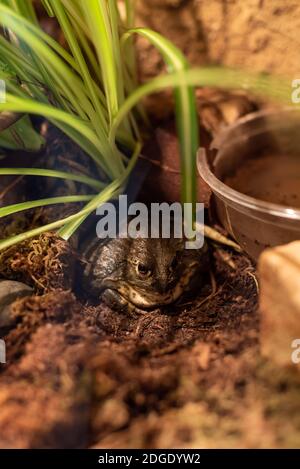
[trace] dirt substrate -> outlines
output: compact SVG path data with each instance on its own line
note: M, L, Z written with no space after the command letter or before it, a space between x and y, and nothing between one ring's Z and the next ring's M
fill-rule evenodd
M262 361L259 355L259 315L257 309L257 287L254 270L247 257L212 246L212 270L204 285L199 286L199 295L193 302L172 308L168 313L161 312L149 313L137 318L131 318L111 310L103 304L91 305L83 300L76 285L70 291L61 288L68 283L47 284L48 293L19 300L13 305L17 325L5 337L7 349L7 365L1 365L0 382L0 447L40 448L47 447L154 447L161 448L184 447L291 447L300 445L300 374L273 369L271 364ZM69 278L70 272L65 253L69 248L59 239L56 247L62 254L64 267L58 271ZM216 290L212 293L212 278L216 283Z
M272 361L262 360L259 353L259 322L257 282L253 265L247 257L220 246L211 246L211 269L193 302L133 318L113 311L103 304L91 304L80 294L80 271L77 267L80 258L75 240L72 246L52 234L47 233L6 250L0 257L0 278L19 280L31 285L36 295L16 301L13 310L15 325L10 331L0 331L6 343L7 363L0 366L0 447L38 448L95 447L149 448L202 447L300 447L300 374L293 371L280 370L272 366ZM84 191L84 187L51 186L50 181L23 180L16 182L5 180L0 193L3 204L41 197L40 186L44 196L63 194L71 190ZM69 142L61 141L51 130L47 134L49 142L37 165L54 164L57 169L69 170L68 163L75 150L77 167L72 167L73 173L87 167L85 157ZM52 221L59 211L63 216L75 208L62 206L38 210L5 219L0 228L1 237ZM156 157L169 165L178 158L177 149L164 141L163 151L153 152L151 158Z

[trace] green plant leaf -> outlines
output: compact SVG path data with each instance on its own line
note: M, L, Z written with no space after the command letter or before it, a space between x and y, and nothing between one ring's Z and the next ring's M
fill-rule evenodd
M76 230L80 225L86 218L97 206L95 203L98 199L98 205L108 200L113 195L119 194L119 191L123 191L123 186L126 182L131 172L134 167L140 152L141 148L141 144L137 143L136 147L130 159L127 167L121 176L114 181L109 185L97 196L86 206L87 213L84 213L65 225L58 233L65 239L69 239ZM108 198L108 193L110 195ZM1 243L0 248L1 250Z
M0 218L14 214L22 211L27 210L34 208L48 206L46 205L64 204L80 202L88 201L92 199L94 195L75 195L73 196L67 196L55 197L24 202L16 204L9 205L0 209Z
M66 112L47 104L37 102L31 99L27 99L11 95L10 93L6 93L6 103L0 103L0 110L16 112L20 112L39 115L42 115L50 120L61 123L67 134L68 134L68 129L73 129L77 134L77 142L85 149L80 137L89 142L90 144L88 153L89 153L97 164L101 165L105 172L110 176L112 176L112 172L110 170L108 160L104 160L103 154L107 156L107 143L100 141L88 122ZM71 133L71 137L75 137L74 133Z
M290 85L281 80L266 76L214 67L190 69L182 53L170 42L157 33L146 28L132 29L125 33L120 43L120 33L133 26L134 18L134 1L125 0L125 18L120 15L117 0L43 0L48 12L58 20L68 45L66 49L44 32L38 24L34 8L35 2L31 0L0 0L0 24L5 33L0 39L0 78L5 79L7 87L7 103L0 103L0 111L42 115L59 128L83 149L105 173L111 182L106 185L95 179L52 170L17 168L24 176L35 170L39 176L61 177L86 183L99 193L88 198L86 206L73 215L0 242L1 249L46 231L59 229L59 234L67 240L91 212L100 204L123 191L127 179L135 164L140 148L139 130L135 120L136 115L141 116L140 101L144 96L170 87L174 89L176 108L176 119L181 149L182 185L182 202L195 201L196 175L195 161L198 144L198 122L193 88L197 86L210 86L238 88L242 87L290 102ZM160 51L167 65L168 74L157 78L137 88L133 34L143 35ZM51 204L55 198L27 202L4 208L0 213L29 208L34 204ZM133 153L130 159L118 149L118 144L121 140ZM83 196L72 195L57 199L62 203ZM38 146L38 142L27 128L33 148ZM10 128L8 138L3 131L0 137L8 142L14 128ZM4 172L13 168L4 168Z
M18 120L0 133L0 147L8 149L19 150L31 151L32 152L39 151L45 143L44 139L39 133L35 131L28 116L23 116Z
M105 189L96 196L81 210L75 214L55 221L51 223L42 226L8 238L0 241L0 251L5 249L17 243L24 241L47 231L51 231L63 226L65 227L58 233L65 239L68 239L79 225L77 224L84 219L101 204L109 200L114 196L119 193L127 179L135 164L141 147L138 145L134 154L132 157L128 166L121 176L108 185ZM75 221L75 226L73 224Z
M188 85L184 83L175 88L175 112L176 122L179 139L181 158L181 197L182 203L192 203L195 208L196 201L196 185L197 181L196 172L196 155L199 144L198 135L199 137L198 119L194 89ZM188 69L189 65L186 59L179 49L168 40L158 33L147 28L135 28L125 33L122 39L124 43L132 34L138 34L148 39L159 51L162 55L166 63L169 72L182 72ZM195 214L195 209L192 215L192 218ZM193 219L188 222L192 223Z
M108 108L110 119L112 121L118 110L119 105L118 88L117 81L122 78L117 76L117 69L114 57L114 52L112 32L111 30L106 1L93 0L89 0L89 2L82 2L82 9L84 13L87 25L90 30L91 35L101 67L104 87L106 92Z
M0 175L21 175L28 176L49 177L75 181L83 183L97 190L103 189L106 185L99 181L90 177L80 174L74 174L62 171L48 169L36 168L21 168L0 168Z
M241 88L265 97L267 96L271 99L282 104L290 105L290 84L288 80L264 74L247 72L236 69L231 69L223 67L195 67L191 69L172 73L155 78L141 86L137 89L128 97L120 108L111 128L110 133L110 139L116 138L117 131L123 119L142 99L151 94L157 93L166 89L180 86L183 84L196 87L202 87L206 86L233 89Z

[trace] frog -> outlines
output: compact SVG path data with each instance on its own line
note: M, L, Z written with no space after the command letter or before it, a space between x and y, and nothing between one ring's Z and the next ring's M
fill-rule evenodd
M183 238L117 238L104 241L97 239L89 245L84 254L85 264L83 275L83 286L86 291L95 298L102 298L108 305L117 310L138 313L150 312L155 310L168 308L194 293L201 288L204 276L209 268L209 247L206 240L201 249L186 249ZM197 92L201 123L211 136L215 137L223 128L233 123L241 117L258 109L256 102L243 93L231 91L205 88Z
M206 241L201 249L187 249L183 238L122 238L118 237L113 239L101 240L97 239L89 245L84 254L85 264L83 274L83 287L88 294L97 299L101 299L113 309L133 314L139 314L156 311L160 309L167 310L173 305L192 295L201 287L205 274L208 270L209 260L209 249Z

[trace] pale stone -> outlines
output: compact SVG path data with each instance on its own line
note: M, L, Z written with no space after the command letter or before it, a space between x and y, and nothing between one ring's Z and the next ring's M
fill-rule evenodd
M1 335L1 328L9 327L13 325L14 319L11 314L11 306L16 299L32 294L32 288L25 284L17 281L7 280L0 280L0 337Z
M286 365L298 367L300 372L300 363L294 364L297 353L295 340L300 339L300 240L289 244L264 251L259 260L260 296L261 326L261 351L262 355L272 360L279 365Z

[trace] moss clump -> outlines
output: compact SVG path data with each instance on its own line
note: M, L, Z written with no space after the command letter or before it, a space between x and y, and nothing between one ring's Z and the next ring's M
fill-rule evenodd
M0 276L7 279L18 280L31 285L40 293L44 293L56 289L67 289L71 288L75 261L75 257L69 244L54 233L47 232L42 234L35 238L27 240L11 247L0 253Z

